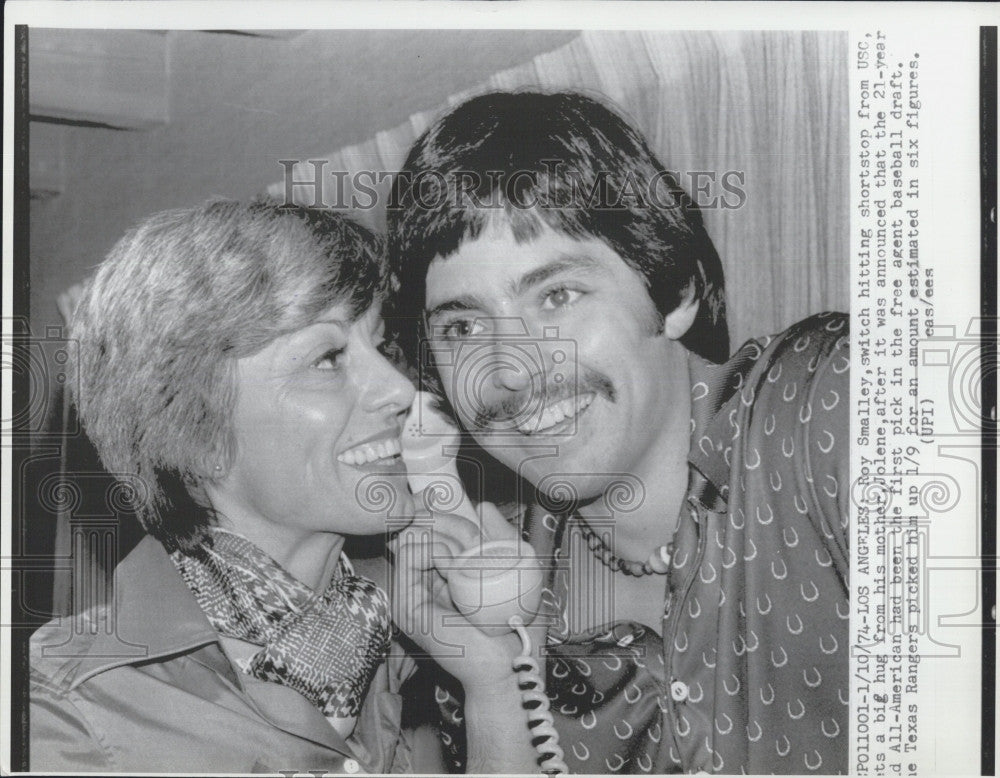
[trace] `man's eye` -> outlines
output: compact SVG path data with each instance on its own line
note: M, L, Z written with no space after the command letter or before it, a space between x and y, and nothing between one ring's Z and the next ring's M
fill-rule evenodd
M331 349L318 358L311 366L321 370L334 370L339 368L345 351L343 348Z
M481 334L485 331L485 327L482 322L476 319L461 319L450 322L440 330L446 339L462 339L471 337Z
M576 302L582 295L582 291L561 287L556 289L551 290L545 294L543 301L542 308L550 310L568 306Z

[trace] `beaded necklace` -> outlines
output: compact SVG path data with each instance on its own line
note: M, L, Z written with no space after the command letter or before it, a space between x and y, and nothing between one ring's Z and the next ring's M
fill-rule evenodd
M602 564L614 571L620 571L627 575L638 577L654 574L665 575L669 573L671 559L673 552L673 542L662 545L652 552L645 562L622 559L614 554L597 534L584 521L578 520L589 549Z

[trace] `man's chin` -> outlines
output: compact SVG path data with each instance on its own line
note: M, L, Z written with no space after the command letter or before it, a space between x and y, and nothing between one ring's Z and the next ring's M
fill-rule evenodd
M522 477L535 487L538 501L543 505L586 504L607 495L606 499L616 506L621 504L630 506L645 499L645 488L637 477L617 469L612 461L595 461L592 448L586 446L568 445L568 441L546 445L525 446L522 439L516 439L510 436L502 437L477 436L477 441L482 448L499 462Z
M560 462L555 459L542 459L524 463L519 470L520 474L534 486L536 501L552 513L563 513L600 499L607 494L625 492L626 496L625 503L632 502L631 492L645 493L635 477L625 474L602 472L593 472L592 468L574 467L572 462Z

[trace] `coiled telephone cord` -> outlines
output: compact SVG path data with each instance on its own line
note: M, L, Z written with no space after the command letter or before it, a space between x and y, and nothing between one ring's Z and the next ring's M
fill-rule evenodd
M545 692L544 681L540 667L532 655L532 644L522 619L518 616L512 616L509 624L517 633L522 643L522 653L514 660L513 668L517 676L523 704L527 712L529 730L536 749L541 756L540 767L544 773L552 775L568 774L568 767L564 760L564 752L558 743L558 736L550 709L550 701Z

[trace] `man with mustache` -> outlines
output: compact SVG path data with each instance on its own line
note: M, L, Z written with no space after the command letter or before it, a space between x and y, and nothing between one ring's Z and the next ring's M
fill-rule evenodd
M535 621L555 723L569 768L575 772L846 772L848 749L848 333L846 316L823 313L729 353L721 264L696 207L626 120L581 94L495 93L471 99L442 118L417 140L396 180L389 215L390 255L407 301L422 320L424 375L481 447L535 487L519 501L532 505L517 527L548 566L542 611ZM518 650L513 635L490 637L475 631L421 633L411 613L402 613L400 625L464 687L446 702L452 724L465 723L466 771L525 772L539 769L511 663ZM422 607L451 615L440 577L428 576ZM451 727L445 741L462 744L461 727ZM455 658L445 643L464 645L466 659ZM486 522L497 532L494 513L485 505Z

